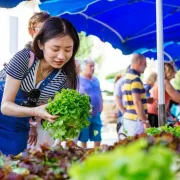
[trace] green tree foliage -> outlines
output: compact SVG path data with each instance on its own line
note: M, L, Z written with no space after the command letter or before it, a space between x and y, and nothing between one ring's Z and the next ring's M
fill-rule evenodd
M80 42L80 46L78 51L76 55L76 59L80 60L81 61L82 61L88 58L92 57L92 54L94 57L93 47L96 48L94 43L93 43L95 36L89 35L90 36L86 36L86 33L82 31L79 33L77 34L79 34ZM102 63L104 58L103 57L103 51L101 54L102 48L99 47L99 49L100 53L98 55L94 55L97 56L93 59L99 66ZM103 46L103 43L102 44Z
M120 73L123 75L125 74L126 69L122 69L118 72L114 72L106 76L106 79L114 79L117 74Z
M79 34L80 42L80 46L78 51L76 55L76 59L81 60L87 59L86 58L91 56L92 48L93 44L93 40L92 37L90 37L86 36L85 32L80 32Z

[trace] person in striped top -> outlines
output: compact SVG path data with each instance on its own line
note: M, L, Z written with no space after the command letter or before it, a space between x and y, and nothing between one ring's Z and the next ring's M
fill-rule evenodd
M122 133L126 135L127 136L133 136L137 134L140 134L144 132L144 128L149 127L149 123L147 119L147 103L145 91L143 84L140 78L140 74L143 73L146 67L146 58L143 56L139 54L134 54L131 61L131 66L130 68L124 77L124 80L122 88L123 99L123 103L125 107L126 111L123 115L124 120L120 129L120 139L124 138L123 137Z
M79 38L76 30L72 24L65 19L57 17L51 17L45 21L44 25L35 38L33 42L33 48L35 56L35 60L30 68L28 68L30 55L30 51L25 48L15 54L8 65L6 72L6 81L0 81L0 99L1 103L0 120L0 150L3 154L7 155L11 154L16 155L25 150L27 146L29 131L30 127L29 120L32 116L47 120L53 123L57 117L57 116L49 114L46 109L48 99L53 97L57 91L61 91L64 88L76 89L77 83L77 75L74 56L77 52L79 45ZM30 99L36 100L36 106L34 107L30 106ZM40 92L38 98L36 94L32 94L36 92Z

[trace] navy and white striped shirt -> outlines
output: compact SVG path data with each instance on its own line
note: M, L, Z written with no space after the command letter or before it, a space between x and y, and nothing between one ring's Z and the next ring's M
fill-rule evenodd
M16 53L12 59L10 61L6 69L6 73L12 77L21 81L20 89L25 90L23 91L29 92L33 89L38 88L43 81L39 82L36 86L36 75L40 61L41 60L36 59L34 64L27 76L26 74L28 70L28 66L30 57L30 52L25 47L24 49ZM60 69L58 73L56 75L51 81L41 92L40 99L39 97L39 102L46 103L48 99L55 95L55 92L60 91L61 91L62 88L67 88L67 75Z

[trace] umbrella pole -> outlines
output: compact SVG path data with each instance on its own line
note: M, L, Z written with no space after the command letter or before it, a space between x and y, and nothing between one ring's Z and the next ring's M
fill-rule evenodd
M156 0L156 21L157 39L157 53L158 77L158 100L159 98L158 105L158 122L159 126L165 125L166 120L165 105L165 99L164 82L164 61L163 44L163 13L162 4L162 0Z

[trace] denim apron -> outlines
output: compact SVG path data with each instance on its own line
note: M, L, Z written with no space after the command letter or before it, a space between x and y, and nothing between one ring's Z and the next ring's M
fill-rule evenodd
M16 117L3 115L0 110L0 150L3 154L8 155L13 154L11 155L16 155L23 151L27 148L27 144L28 140L30 126L29 121L31 117ZM16 104L21 105L22 102L27 102L29 94L29 92L26 92L20 89L19 90L16 96L15 101ZM41 84L38 89L41 91L45 88L56 75L59 70L55 69ZM4 88L5 81L0 81L0 104L1 104ZM35 64L35 62L34 62L30 69L27 72L25 76L29 73L31 69Z

